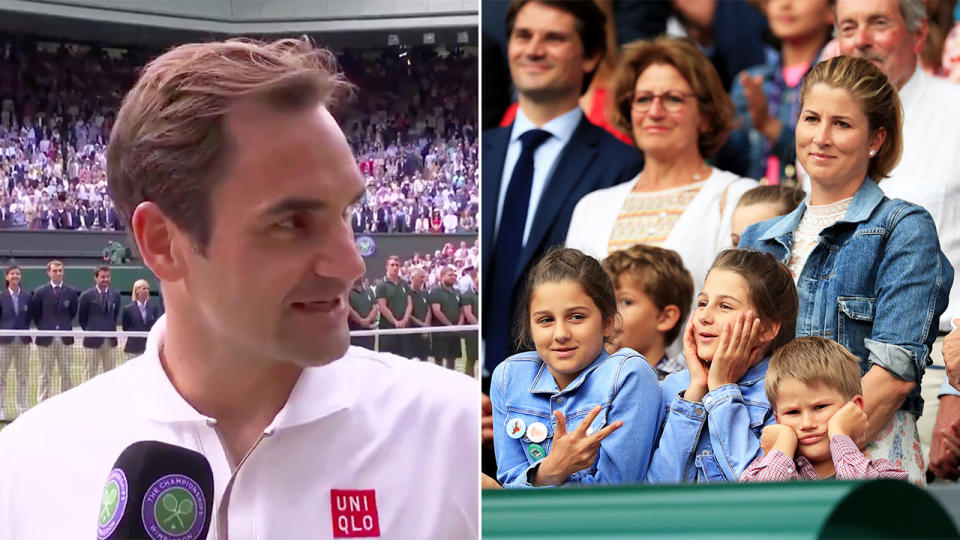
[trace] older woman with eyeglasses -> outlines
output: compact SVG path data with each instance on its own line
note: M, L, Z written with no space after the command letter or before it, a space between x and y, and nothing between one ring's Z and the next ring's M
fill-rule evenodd
M575 208L566 241L567 247L577 248L602 260L610 253L641 243L668 248L678 252L694 278L695 291L700 290L711 262L720 250L730 246L731 215L741 195L756 185L755 181L713 168L705 162L720 146L733 126L734 107L710 61L688 40L662 37L650 42L637 42L625 46L614 78L610 116L617 127L630 134L645 159L644 169L631 181L587 194Z

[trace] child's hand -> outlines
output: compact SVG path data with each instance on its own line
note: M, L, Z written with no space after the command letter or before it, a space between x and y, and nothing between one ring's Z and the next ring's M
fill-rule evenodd
M798 443L798 439L793 428L789 426L781 424L772 424L765 427L762 432L761 439L761 447L765 456L774 450L779 450L793 460Z
M838 410L828 421L828 437L832 440L833 436L838 435L845 435L851 438L854 442L859 447L868 427L868 418L861 405L851 400Z
M760 327L760 321L751 310L745 314L740 313L732 330L728 323L724 326L711 366L708 379L708 387L711 391L725 384L736 383L740 380L750 367L754 365L760 352L762 344L759 339Z
M552 446L549 454L540 464L535 477L534 485L560 485L573 473L590 467L596 460L601 441L612 432L623 425L622 421L615 421L601 429L591 435L587 435L586 430L603 408L596 406L584 419L573 432L567 434L564 415L559 411L554 411L557 421L557 425Z
M683 352L690 376L690 384L688 388L684 393L684 399L693 402L700 402L707 391L707 384L709 369L709 364L699 358L697 349L693 319L694 315L691 315L684 332L683 339Z

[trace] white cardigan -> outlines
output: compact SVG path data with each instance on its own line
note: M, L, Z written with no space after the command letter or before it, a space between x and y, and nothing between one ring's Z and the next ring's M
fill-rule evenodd
M744 192L758 185L755 180L740 177L732 173L712 168L712 172L701 189L680 217L662 247L678 252L693 277L695 296L701 290L708 270L718 252L732 246L730 239L732 213ZM574 210L566 239L566 247L578 249L601 260L607 256L610 235L627 197L639 179L639 175L631 181L589 193L580 200ZM723 211L721 216L721 201L725 198Z

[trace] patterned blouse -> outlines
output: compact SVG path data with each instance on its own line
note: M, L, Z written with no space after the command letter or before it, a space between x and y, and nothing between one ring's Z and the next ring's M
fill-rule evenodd
M703 186L705 181L654 192L631 192L627 197L612 230L608 246L608 254L639 244L644 244L662 247L671 231L680 217Z

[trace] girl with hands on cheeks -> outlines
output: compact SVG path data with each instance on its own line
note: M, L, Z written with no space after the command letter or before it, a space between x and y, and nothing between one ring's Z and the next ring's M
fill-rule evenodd
M684 334L684 355L688 369L668 376L662 383L663 406L666 415L658 447L652 459L647 479L654 483L736 481L745 468L760 454L762 427L773 422L773 415L764 393L763 383L770 355L794 337L798 303L795 285L788 269L769 255L746 250L727 250L717 256L708 274Z
M544 256L530 271L521 303L517 340L536 349L507 358L493 372L490 391L498 481L505 488L523 488L577 484L643 483L663 414L657 375L643 356L628 348L609 354L603 348L618 322L614 285L597 260L573 249L557 249Z
M697 332L693 316L689 321L684 336L684 354L690 374L690 384L684 394L684 400L699 402L707 392L725 384L736 383L757 360L764 344L759 333L760 329L760 319L751 311L737 313L733 328L730 322L724 322L719 337L709 332ZM717 342L710 362L700 357L697 346L698 341L709 343Z

